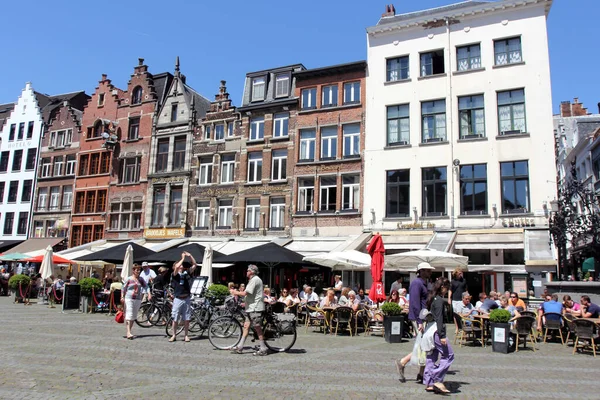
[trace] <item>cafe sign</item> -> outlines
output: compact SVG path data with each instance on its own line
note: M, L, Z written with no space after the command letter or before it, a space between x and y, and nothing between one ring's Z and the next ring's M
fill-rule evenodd
M160 228L158 229L150 228L144 230L144 237L147 238L161 238L159 239L166 238L164 239L180 238L185 236L185 228Z

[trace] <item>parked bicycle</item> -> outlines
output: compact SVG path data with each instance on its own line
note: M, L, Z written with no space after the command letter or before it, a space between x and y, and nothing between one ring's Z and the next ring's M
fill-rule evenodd
M225 308L229 311L230 315L222 316L213 320L208 327L208 337L210 342L215 348L223 350L230 350L239 344L241 340L243 330L242 325L244 318L243 312L236 300L231 295L225 299ZM277 352L285 352L291 349L295 343L297 337L295 315L288 313L275 313L269 304L265 311L262 326L266 346L272 351ZM255 340L258 340L258 335L253 326L249 326Z
M172 302L169 297L169 290L153 290L151 300L146 302L141 305L137 315L136 322L140 327L147 328L155 326L164 326L170 318L172 310Z
M202 297L193 299L191 303L191 315L189 328L189 332L202 335L208 328L213 319L229 314L225 307L221 305L216 297L207 295ZM173 321L171 315L169 315L166 324L165 329L168 336L173 336ZM183 331L183 316L179 316L178 324L177 335Z

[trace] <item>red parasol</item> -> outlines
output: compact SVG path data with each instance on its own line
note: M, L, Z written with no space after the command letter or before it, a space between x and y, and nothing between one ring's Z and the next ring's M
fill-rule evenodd
M383 302L385 299L385 294L383 286L382 279L384 264L384 258L385 250L382 238L379 234L375 234L367 248L367 250L371 257L371 270L372 280L373 282L369 294L370 299L376 303Z
M71 260L62 257L58 255L53 255L53 263L56 264L67 264L76 263ZM25 259L24 261L36 263L40 263L43 261L44 255L39 255L37 256Z

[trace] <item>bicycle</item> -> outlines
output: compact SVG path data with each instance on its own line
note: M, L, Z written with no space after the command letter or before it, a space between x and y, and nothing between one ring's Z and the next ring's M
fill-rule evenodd
M162 326L166 323L170 317L172 308L172 303L165 292L169 291L153 290L152 296L151 300L142 304L138 312L136 320L136 324L143 328L147 328L155 326Z
M211 344L216 348L222 350L230 350L239 344L241 340L243 331L241 320L245 319L244 315L235 299L231 296L225 299L225 306L231 315L222 316L213 320L208 327L208 337ZM286 352L290 350L295 343L297 337L295 316L292 314L278 313L274 313L268 304L262 322L262 327L265 343L268 349L275 352ZM254 327L251 324L250 329L255 341L258 340L258 335Z
M227 310L223 307L217 305L218 299L212 296L207 296L199 298L193 299L191 303L191 316L189 326L189 333L200 333L200 337L207 330L210 324L213 319L227 314ZM173 321L171 314L167 320L165 329L167 334L169 337L173 336L172 327ZM177 322L177 330L176 335L180 334L184 328L184 323L183 316L179 315Z

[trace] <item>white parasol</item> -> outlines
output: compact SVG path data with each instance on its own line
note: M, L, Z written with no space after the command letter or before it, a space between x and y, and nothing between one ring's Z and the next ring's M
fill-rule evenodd
M468 264L468 257L459 255L452 253L444 252L426 248L423 249L385 256L385 266L387 270L394 269L408 268L416 270L417 265L422 262L428 262L432 267L439 268L450 268L463 267L466 271Z
M200 276L208 276L207 285L209 285L212 283L212 267L213 251L211 246L207 245L204 252L201 271Z
M47 279L51 277L54 274L53 269L53 251L51 246L48 246L45 251L44 257L41 264L40 269L40 274L44 284L43 288L44 292L44 298L43 302L46 304L47 303L46 290L46 283Z
M130 244L126 250L124 259L122 267L121 274L122 281L124 281L132 274L133 260L133 248Z

